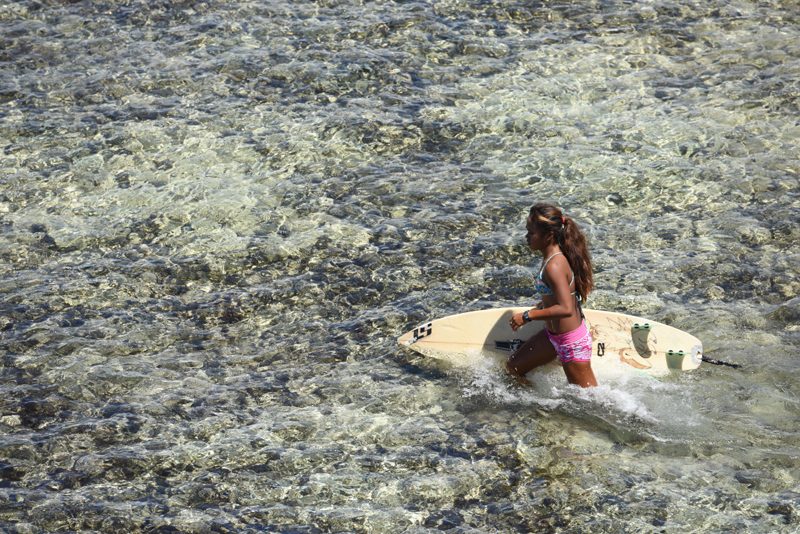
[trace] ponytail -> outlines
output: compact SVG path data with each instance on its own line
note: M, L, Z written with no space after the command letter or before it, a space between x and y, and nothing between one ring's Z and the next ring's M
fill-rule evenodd
M530 210L531 221L540 228L544 234L553 233L575 276L575 288L582 302L586 302L589 294L594 288L590 255L586 243L585 237L575 221L564 216L562 212L554 206L544 203L537 203Z

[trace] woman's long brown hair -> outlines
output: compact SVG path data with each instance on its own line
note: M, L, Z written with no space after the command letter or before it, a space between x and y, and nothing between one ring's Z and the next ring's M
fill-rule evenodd
M585 237L576 223L572 219L564 218L563 214L559 209L552 205L544 203L536 203L530 210L531 221L538 227L544 236L552 231L575 276L576 291L581 296L581 301L585 303L589 294L594 288L590 255L586 243Z

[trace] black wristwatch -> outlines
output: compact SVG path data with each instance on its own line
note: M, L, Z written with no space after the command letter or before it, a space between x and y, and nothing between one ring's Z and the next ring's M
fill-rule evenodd
M526 323L530 321L529 314L529 310L525 310L527 311L524 311L522 317L523 317L523 321Z

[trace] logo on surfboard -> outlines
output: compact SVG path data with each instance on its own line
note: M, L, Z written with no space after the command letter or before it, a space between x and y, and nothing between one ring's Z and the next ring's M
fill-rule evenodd
M414 328L413 335L413 341L414 343L423 338L432 335L432 322L430 322L415 329Z

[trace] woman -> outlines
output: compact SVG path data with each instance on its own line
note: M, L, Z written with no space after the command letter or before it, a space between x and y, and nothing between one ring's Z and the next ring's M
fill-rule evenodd
M586 327L579 302L586 300L593 287L590 257L584 236L574 221L565 217L560 210L550 204L538 203L531 208L526 227L527 231L526 238L529 248L542 254L542 266L534 284L541 296L541 301L533 309L514 315L509 322L515 332L526 323L533 320L545 320L545 328L525 342L507 361L506 366L509 372L523 384L531 385L524 377L530 370L559 358L569 383L583 387L598 386L591 365L592 338Z

